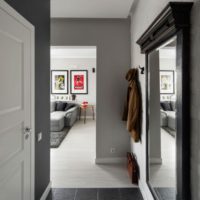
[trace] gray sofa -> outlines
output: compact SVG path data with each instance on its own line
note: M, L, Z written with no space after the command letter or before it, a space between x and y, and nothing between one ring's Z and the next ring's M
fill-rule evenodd
M50 116L51 122L51 127L50 127L52 132L57 132L61 131L64 127L69 127L73 126L73 125L76 121L78 117L79 113L79 105L71 102L51 102L51 109L50 107L51 112Z
M160 117L161 123L161 127L167 130L171 135L175 136L176 130L176 109L175 102L171 101L172 102L161 102Z
M167 111L161 110L161 126L163 127L167 127L175 131L176 129L176 118L175 114L177 114L173 111Z

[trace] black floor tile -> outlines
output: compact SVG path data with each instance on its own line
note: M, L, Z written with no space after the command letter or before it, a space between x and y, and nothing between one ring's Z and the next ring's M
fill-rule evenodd
M74 200L76 191L76 189L69 189L59 188L55 188L57 189L52 189L51 192L48 197L47 200Z
M64 189L57 188L51 190L46 200L143 200L142 196L139 189L137 188L129 188L117 189L119 188L111 189L110 188L104 189Z
M168 200L175 200L176 198L176 192L175 188L154 188L155 192L156 192L159 199L163 200L167 199Z
M97 189L78 189L77 191L75 200L97 200Z
M52 191L50 191L47 198L45 199L48 200L53 200L54 199L53 196Z
M120 194L119 189L115 188L117 189L99 189L98 192L98 200L120 200Z
M139 189L137 188L122 188L124 189L120 189L120 192L121 200L143 200L142 194L141 193Z

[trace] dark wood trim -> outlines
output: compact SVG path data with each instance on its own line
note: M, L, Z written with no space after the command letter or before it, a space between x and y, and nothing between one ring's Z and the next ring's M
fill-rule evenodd
M181 29L177 34L177 134L177 174L177 199L186 200L191 200L190 187L190 38L190 33L189 29Z
M146 181L149 188L153 195L154 199L158 199L156 194L149 181L149 152L148 148L149 138L149 73L149 63L148 61L150 52L162 45L170 39L176 36L177 43L176 49L177 55L176 59L177 67L177 95L176 99L177 113L177 131L176 146L177 150L176 153L177 161L176 159L177 169L176 173L177 177L177 193L176 200L191 200L190 179L190 72L190 11L192 7L193 3L189 2L170 2L139 39L137 42L141 48L141 52L146 54L146 66L145 70L146 80L146 146L146 162L147 164L146 169L147 179Z
M190 11L192 7L193 3L189 2L170 2L152 23L147 29L141 37L137 40L137 44L139 44L141 48L141 52L144 53L150 52L152 50L161 43L166 41L174 35L181 29L184 28L189 27L190 23Z
M88 70L70 70L70 94L83 95L87 95L88 93ZM78 72L78 71L81 72L86 72L86 92L84 93L73 93L72 90L72 72L75 72L73 71Z

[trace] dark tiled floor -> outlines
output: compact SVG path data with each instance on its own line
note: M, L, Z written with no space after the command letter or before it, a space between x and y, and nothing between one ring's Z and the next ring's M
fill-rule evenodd
M176 193L175 188L154 188L155 191L159 199L166 200L164 199L171 200L175 200L176 198Z
M62 188L64 189L52 189L49 195L46 200L143 200L142 196L138 188L134 188L106 189L66 189Z

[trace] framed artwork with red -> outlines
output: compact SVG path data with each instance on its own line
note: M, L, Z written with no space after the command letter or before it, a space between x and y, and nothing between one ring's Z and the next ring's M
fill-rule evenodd
M71 85L70 83L71 89L71 94L88 94L88 71L86 70L71 70L70 73Z

